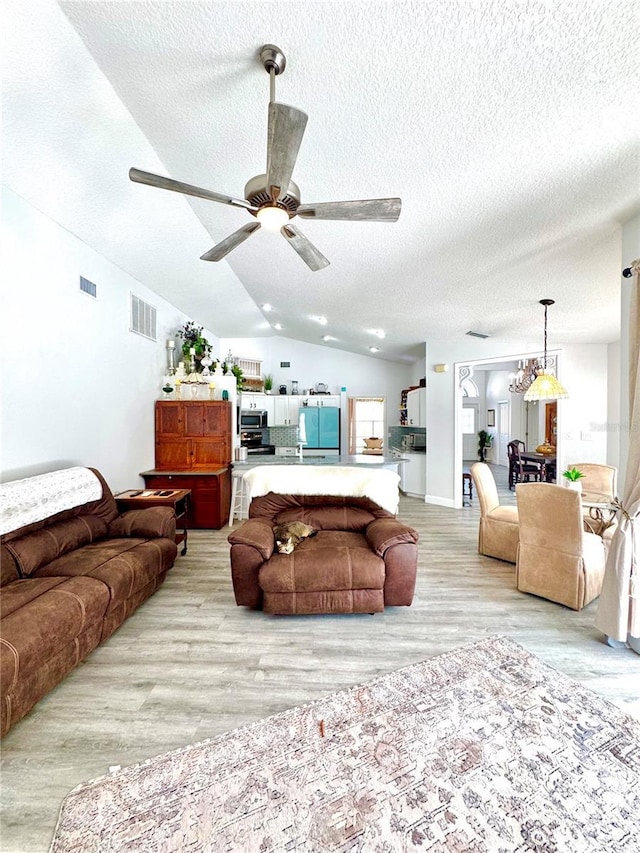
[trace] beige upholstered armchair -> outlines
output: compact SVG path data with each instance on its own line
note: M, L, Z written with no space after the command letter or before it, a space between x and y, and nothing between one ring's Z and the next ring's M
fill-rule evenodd
M587 492L601 494L610 498L614 497L616 493L617 475L617 468L607 465L592 463L577 463L572 466L581 471L584 476L580 481L583 492Z
M479 526L478 549L479 553L513 563L516 563L519 536L518 527L518 511L516 507L500 505L496 484L492 472L487 464L478 462L471 466L470 471L480 502L480 509L481 513Z
M552 484L535 483L516 485L520 538L516 569L516 582L518 590L539 596L579 611L600 594L605 570L606 548L601 537L584 530L581 493Z
M582 493L587 494L592 498L601 495L605 499L612 499L616 496L617 478L617 468L601 464L591 463L576 463L573 467L579 469L584 475L580 482ZM583 506L583 519L588 530L610 540L617 525L616 521L612 523L609 519L605 520L601 512L595 511Z

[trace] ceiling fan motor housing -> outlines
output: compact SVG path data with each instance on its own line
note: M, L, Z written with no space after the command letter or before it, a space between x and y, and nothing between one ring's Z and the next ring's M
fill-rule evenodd
M261 174L250 179L245 186L244 195L245 199L252 205L256 207L274 206L273 200L267 189L267 178L266 174ZM288 186L286 192L278 197L276 206L286 210L291 216L295 215L300 203L300 190L297 184L291 181Z

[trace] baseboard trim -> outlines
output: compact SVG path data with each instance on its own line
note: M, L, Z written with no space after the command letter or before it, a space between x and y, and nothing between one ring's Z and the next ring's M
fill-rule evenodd
M456 508L454 499L448 499L437 496L425 495L425 503L441 506L449 508Z

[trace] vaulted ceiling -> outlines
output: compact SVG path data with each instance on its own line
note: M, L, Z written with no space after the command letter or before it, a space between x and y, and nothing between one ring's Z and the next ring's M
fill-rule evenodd
M640 23L639 5L623 0L588 2L409 0L402 2L303 0L255 2L70 2L4 0L3 179L9 187L220 337L281 335L318 344L325 333L337 338L326 345L365 354L377 343L381 358L412 361L426 340L458 340L471 328L501 340L516 340L542 325L538 299L553 297L552 339L564 342L607 342L618 338L620 318L620 224L639 211L640 91L636 34ZM265 169L269 80L256 55L267 41L282 47L288 68L276 81L276 97L310 116L293 176L306 202L401 196L403 210L397 223L300 221L300 228L332 263L312 273L281 236L259 231L217 264L199 260L201 254L250 220L246 211L133 183L127 179L131 165L242 199L245 182ZM386 337L378 342L371 329L385 329ZM325 315L326 328L310 318Z

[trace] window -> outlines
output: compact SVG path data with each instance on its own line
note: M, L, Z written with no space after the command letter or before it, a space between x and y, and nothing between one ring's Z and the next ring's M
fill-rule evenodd
M384 398L349 398L349 454L361 453L365 447L364 438L377 437L384 441L385 403Z
M467 407L463 407L461 421L463 434L476 434L476 414L477 410L476 407L469 406Z

